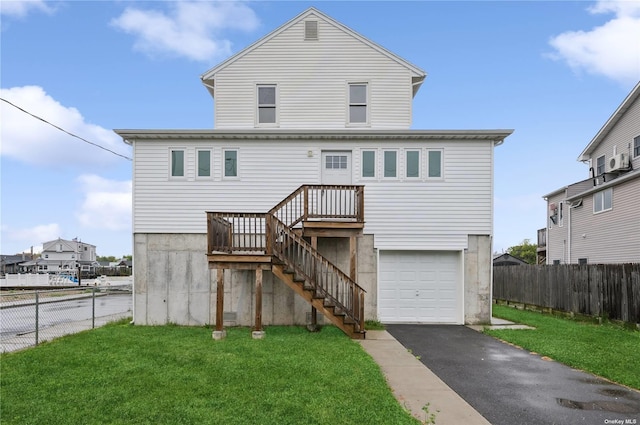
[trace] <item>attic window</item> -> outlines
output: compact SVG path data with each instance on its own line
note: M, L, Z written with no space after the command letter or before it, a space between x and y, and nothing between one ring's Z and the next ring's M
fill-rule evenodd
M309 20L311 21L305 21L305 40L318 40L318 21L313 21Z

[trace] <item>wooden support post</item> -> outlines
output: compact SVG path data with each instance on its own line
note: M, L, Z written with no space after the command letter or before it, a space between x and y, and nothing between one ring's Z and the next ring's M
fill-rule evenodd
M262 332L262 291L263 275L263 271L261 267L256 268L256 289L255 287L256 293L255 318L255 323L254 332Z
M219 340L225 338L226 334L223 321L224 319L224 269L218 267L217 271L216 308L216 319L215 330L212 335L214 340Z
M224 269L218 267L217 272L217 282L216 305L216 331L223 331L224 293Z
M311 322L308 329L313 332L317 331L318 329L317 318L317 310L316 308L312 306L311 311ZM312 236L311 239L311 244L313 249L317 251L317 236ZM316 274L314 271L314 279L316 278Z

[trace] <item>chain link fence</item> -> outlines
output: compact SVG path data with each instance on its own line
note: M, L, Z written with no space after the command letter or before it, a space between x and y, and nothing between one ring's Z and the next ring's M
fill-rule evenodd
M30 291L24 290L3 291L0 295L0 352L6 352L19 350L66 335L75 333L101 326L107 323L132 316L132 285L103 286Z

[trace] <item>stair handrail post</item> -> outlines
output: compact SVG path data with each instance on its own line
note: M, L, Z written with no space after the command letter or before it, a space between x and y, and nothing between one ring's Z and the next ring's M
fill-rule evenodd
M303 188L304 204L303 219L305 222L308 218L309 205L308 192L308 186L304 184Z
M266 213L265 218L265 247L267 255L273 255L273 244L274 240L273 229L273 219L274 215L271 213Z
M365 326L364 309L365 311L364 302L364 292L360 291L359 292L359 322L360 330L361 332L365 330Z
M358 216L356 218L358 222L364 222L364 186L358 186L356 189L356 193L358 209L356 216Z

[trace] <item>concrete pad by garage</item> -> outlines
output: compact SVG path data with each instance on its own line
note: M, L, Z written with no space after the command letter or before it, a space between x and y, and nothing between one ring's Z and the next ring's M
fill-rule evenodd
M421 409L428 403L430 413L435 413L435 420L438 425L456 424L479 425L491 425L488 421L433 373L392 336L386 331L367 331L366 339L359 341L363 347L379 365L386 378L389 385L398 401L415 417L420 420L425 420L425 412Z

